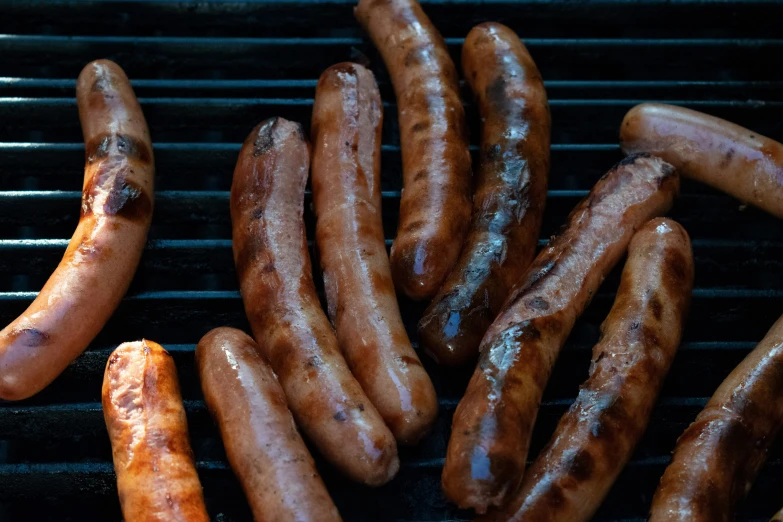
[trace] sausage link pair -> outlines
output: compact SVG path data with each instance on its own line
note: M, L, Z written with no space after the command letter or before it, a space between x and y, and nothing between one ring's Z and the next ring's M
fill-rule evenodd
M459 95L458 76L443 39L427 17L416 0L360 0L354 14L378 49L389 71L396 94L403 164L404 189L401 198L398 231L391 252L392 273L396 286L412 299L429 299L435 294L457 261L469 225L471 208L471 164L464 110Z
M647 103L636 106L625 116L620 129L621 148L627 153L648 152L659 156L676 167L681 174L712 186L764 210L778 217L783 217L783 144L719 118L684 108L660 104Z
M679 187L679 179L672 166L655 157L640 155L626 158L605 175L570 215L565 230L542 251L511 293L499 316L490 327L481 343L481 356L464 397L456 409L443 474L443 485L446 495L460 507L470 507L481 513L491 506L502 506L519 485L522 478L532 430L543 391L560 350L578 317L583 311L607 274L624 254L634 232L644 223L668 210Z
M371 485L385 484L397 473L399 463L394 437L351 373L339 349L335 334L321 307L312 278L303 218L305 188L309 167L309 147L300 125L280 118L274 118L257 125L243 144L234 174L230 202L233 233L233 250L244 306L255 338L279 378L297 423L328 460L352 479Z
M422 347L439 362L445 364L461 364L476 357L482 337L496 316L512 287L523 274L534 257L546 198L550 140L550 113L542 79L533 60L514 32L501 24L486 23L474 27L465 40L462 56L464 74L476 96L482 118L481 159L473 205L472 224L458 262L419 323L419 336Z
M734 520L735 503L746 495L766 458L768 450L783 425L783 317L776 322L758 345L723 382L703 410L678 439L671 462L664 474L653 499L650 522L688 521L693 522L728 522Z
M418 442L430 429L437 415L437 400L434 388L408 338L399 311L386 252L381 213L380 157L381 143L382 103L372 72L357 64L342 63L331 67L322 74L317 85L312 121L313 156L312 183L314 209L317 217L316 236L324 278L329 314L336 329L339 344L352 372L399 442L409 444Z
M615 302L601 329L601 340L594 347L589 379L582 386L574 403L560 421L549 443L526 473L521 487L508 506L485 517L483 521L574 522L590 520L628 460L645 430L656 399L678 347L690 300L694 274L692 250L687 233L680 225L670 220L659 218L648 222L633 236Z
M86 159L80 220L62 260L34 301L25 312L0 332L0 399L17 400L32 396L53 381L89 344L101 330L119 304L130 284L142 254L151 220L153 207L154 166L151 141L144 117L126 76L120 67L106 59L89 63L80 74L77 84L77 98L86 151Z
M313 459L299 434L276 376L260 354L258 345L245 333L232 328L216 328L205 335L199 342L196 349L196 362L205 399L208 408L219 427L228 459L243 488L256 522L340 522L340 517L315 467Z
M143 340L120 345L109 357L105 371L102 392L103 411L112 446L113 459L124 522L209 522L201 488L188 438L187 422L179 388L176 368L170 354L155 342Z

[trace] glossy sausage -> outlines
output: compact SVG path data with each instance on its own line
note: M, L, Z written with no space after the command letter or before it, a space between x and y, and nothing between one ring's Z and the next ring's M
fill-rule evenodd
M571 213L564 231L541 252L513 290L502 310L482 340L480 361L456 410L443 473L443 486L447 497L461 507L470 507L482 514L489 506L502 506L519 485L523 475L530 437L543 391L557 357L577 318L584 310L607 274L624 254L634 232L648 220L669 210L680 181L673 167L658 158L643 155L626 158L601 178L589 194Z
M649 152L674 165L682 175L703 182L762 209L778 217L783 217L783 144L719 118L681 107L659 104L645 103L637 106L630 110L622 122L620 133L621 146L626 153Z
M51 383L89 344L101 330L121 301L134 275L144 247L152 215L154 170L151 141L145 120L127 77L119 66L106 59L89 63L80 74L77 84L77 98L86 151L86 160L80 221L61 262L27 310L0 333L0 399L15 400L30 397Z
M482 521L575 522L590 520L624 467L645 430L656 399L679 345L691 295L694 274L693 257L689 238L684 229L674 221L658 218L647 223L633 236L615 302L601 329L601 340L594 346L589 378L582 386L574 403L560 421L547 447L541 452L525 475L520 489L506 508L487 515Z
M430 429L437 414L437 400L433 386L409 340L400 316L386 251L381 213L380 161L382 110L381 99L372 73L358 64L342 63L331 67L322 74L317 85L312 121L313 156L312 183L314 209L317 217L316 237L324 279L329 315L336 328L339 344L352 372L399 442L409 444L418 442Z
M766 458L768 450L783 425L783 317L772 326L764 338L724 381L695 420L678 439L671 462L664 474L653 499L650 522L688 521L693 522L728 522L734 520L735 503L746 495Z
M205 335L199 342L196 349L196 362L207 407L218 425L229 462L246 495L256 522L339 522L340 517L315 467L314 462L297 429L278 380L266 361L262 358L258 345L245 333L232 328L216 328Z
M279 379L297 423L328 460L352 479L371 485L380 485L389 481L400 467L394 437L351 373L341 353L333 330L321 308L312 277L303 218L305 188L309 166L309 147L300 125L280 118L272 118L260 124L250 133L241 150L232 183L230 204L233 232L233 251L244 305L254 336Z
M462 56L464 74L477 98L482 119L481 158L474 199L472 224L456 266L440 289L419 323L419 336L422 347L440 363L456 365L475 359L482 337L498 313L510 290L530 264L535 254L546 197L549 166L550 128L549 107L541 76L529 53L514 32L501 24L485 23L472 28L465 41Z
M120 501L125 522L209 522L201 488L188 438L187 422L179 388L176 368L170 354L155 342L144 340L120 345L109 357L103 381L102 402L105 420L110 438Z
M456 262L469 226L471 207L471 164L464 110L459 95L458 76L443 39L424 13L416 0L360 0L354 14L378 49L389 71L396 94L403 164L404 189L401 197L398 230L391 252L392 273L396 286L412 299L429 299L435 294Z

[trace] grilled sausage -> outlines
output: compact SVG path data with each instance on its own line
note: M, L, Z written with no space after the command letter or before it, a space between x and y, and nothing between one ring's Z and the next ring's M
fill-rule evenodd
M513 290L497 318L490 327L481 343L479 363L469 383L465 396L456 409L443 474L443 485L446 495L460 507L471 507L482 513L490 506L501 506L520 484L528 450L530 437L543 391L557 357L578 316L582 313L607 274L623 255L634 231L646 221L669 210L680 181L673 167L657 158L641 155L626 158L599 181L589 194L571 213L564 231L541 252Z
M86 151L86 160L80 220L62 260L34 301L25 312L0 332L0 399L15 400L30 397L51 383L88 345L100 331L119 304L130 284L143 251L152 215L154 171L151 141L143 115L127 78L120 67L106 59L89 63L80 74L77 84L77 98Z
M209 522L201 488L188 438L187 422L179 388L176 368L170 354L155 342L144 340L120 345L109 357L105 372L102 391L102 401L105 420L111 441L113 458L123 516L126 522Z
M621 146L626 153L649 152L662 158L676 167L681 174L707 184L754 205L778 217L783 217L783 144L719 118L681 107L648 103L639 105L630 110L622 122L620 133Z
M258 125L247 138L241 150L234 174L230 202L233 231L233 251L245 308L255 338L279 378L297 423L328 459L350 478L371 485L380 485L391 479L400 467L394 437L351 373L340 352L334 332L321 308L312 277L303 219L304 195L309 166L309 149L300 125L274 117Z
M781 317L772 327L764 338L724 381L695 420L678 439L671 462L664 474L653 499L650 521L728 522L733 520L735 503L746 495L766 458L767 452L783 424L783 320Z
M770 522L783 522L783 509L781 509L771 520Z
M401 199L398 232L391 251L392 273L396 286L412 299L428 299L434 295L456 262L469 225L471 208L471 164L464 110L459 95L458 76L443 39L424 13L416 0L360 0L354 14L378 49L389 71L396 94L402 153L404 188Z
M574 522L590 520L628 460L646 428L653 406L678 347L690 299L693 281L693 256L688 235L680 225L670 220L658 218L648 222L633 237L629 246L629 255L613 307L601 328L601 340L594 347L589 379L584 383L574 403L560 421L549 443L526 473L520 489L506 508L486 516L483 521Z
M256 522L280 522L339 521L340 517L315 467L314 461L299 434L276 376L261 355L257 344L245 333L232 328L216 328L205 335L199 342L196 349L196 362L207 407L218 424L228 459L243 488Z
M542 79L533 60L514 32L501 24L487 23L474 27L465 40L462 56L464 74L477 98L482 119L481 160L474 199L472 224L456 266L440 289L419 323L419 336L422 347L439 362L445 364L461 364L476 357L482 337L496 316L513 284L521 277L534 257L546 198L550 139L550 114Z
M317 217L316 236L324 278L329 315L336 328L339 344L352 372L399 442L409 444L415 443L430 430L437 414L437 400L433 386L410 342L401 319L386 252L381 214L380 161L382 110L381 99L372 73L359 64L343 63L331 67L324 72L318 82L312 120L313 154L312 183L314 208Z

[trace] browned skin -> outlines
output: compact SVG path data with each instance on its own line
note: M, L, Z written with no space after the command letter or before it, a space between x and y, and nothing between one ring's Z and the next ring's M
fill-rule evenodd
M298 432L281 387L273 371L261 355L258 345L245 333L232 328L215 328L202 338L196 347L196 362L207 407L220 430L228 459L243 488L256 522L335 522L341 519L317 471L313 460Z
M105 371L102 394L104 416L111 442L120 501L125 522L209 522L201 488L188 438L187 422L180 392L175 364L168 352L155 342L144 340L120 345L110 356Z
M734 520L734 509L736 502L745 497L766 458L768 450L783 424L783 317L772 326L765 337L723 382L703 410L677 441L672 460L662 478L653 500L650 521L655 522L689 521L694 522L728 522Z
M396 286L412 299L429 299L436 293L456 262L469 226L471 207L471 164L464 110L459 95L458 76L443 39L415 0L360 0L354 14L378 49L389 71L396 94L403 163L404 190L401 198L398 231L391 252L392 273Z
M630 110L623 120L620 131L621 146L626 153L648 152L660 157L675 166L682 175L698 180L754 205L778 217L783 217L783 144L722 119L685 108L661 104L646 103L637 106Z
M77 85L77 98L86 150L86 160L80 221L60 263L33 302L25 312L0 332L0 399L17 400L32 396L53 381L88 345L100 331L119 304L133 277L143 250L152 215L154 168L151 143L147 126L128 79L120 67L106 59L89 63L80 74Z
M510 290L527 269L535 254L546 197L549 166L550 122L548 102L540 73L525 47L513 31L498 23L484 23L473 28L466 38L462 51L463 71L477 98L482 119L481 162L474 199L472 224L458 262L419 323L419 336L422 347L437 361L444 364L457 365L475 359L481 339L499 311Z
M628 460L646 428L653 406L678 347L690 300L694 275L692 251L688 235L680 225L668 219L657 218L644 225L634 236L629 246L629 255L613 307L601 328L601 340L594 347L589 379L582 386L575 402L561 420L549 443L526 473L521 487L506 508L489 513L482 521L575 522L590 520Z
M668 210L679 187L679 179L673 167L659 159L643 155L626 158L601 178L589 194L570 214L564 231L541 252L510 295L500 314L488 330L481 344L479 364L455 413L443 474L443 485L446 496L462 508L473 508L481 514L490 506L501 506L518 487L522 478L532 430L543 391L560 350L578 317L586 307L607 274L624 254L633 234L644 223Z
M258 125L247 138L240 152L231 188L231 213L233 229L233 251L245 308L254 336L279 379L297 423L329 461L354 480L375 486L388 482L397 472L399 465L394 437L351 373L341 353L333 330L321 307L312 278L303 219L304 195L309 166L309 148L299 124L273 117Z
M405 444L415 444L429 431L437 415L437 400L434 388L409 340L401 319L385 247L381 210L380 166L382 103L372 72L357 64L342 63L326 69L318 82L312 120L313 154L312 187L317 224L316 235L331 320L336 328L339 344L352 372L398 441Z

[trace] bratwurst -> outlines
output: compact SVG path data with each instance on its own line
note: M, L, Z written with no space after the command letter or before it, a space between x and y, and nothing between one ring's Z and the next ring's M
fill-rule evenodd
M658 158L645 155L627 157L601 178L589 194L570 214L564 231L542 251L511 293L499 316L490 327L481 343L479 363L470 381L465 395L456 410L443 473L443 485L446 495L460 507L470 507L481 513L491 506L502 506L519 485L523 475L531 434L543 391L557 357L577 318L584 310L608 273L624 254L632 236L642 224L668 210L679 187L679 179L673 167Z

